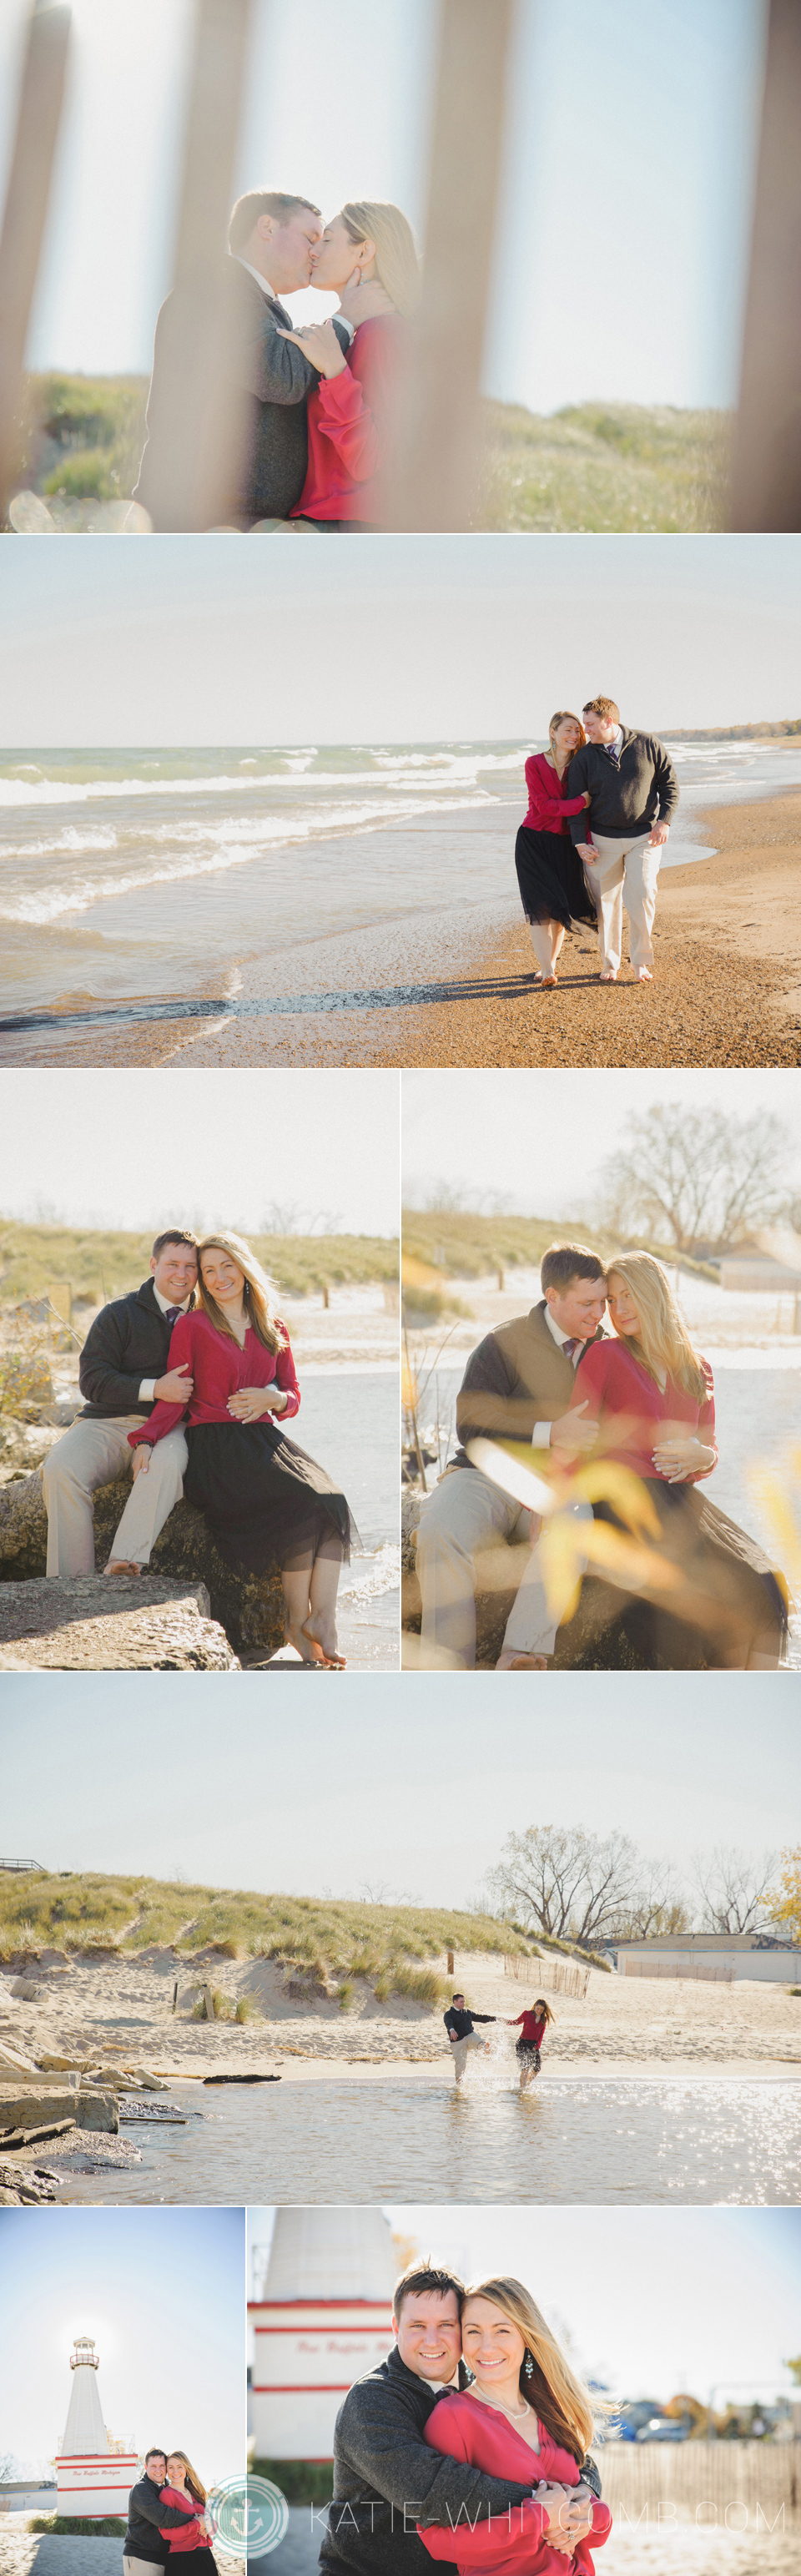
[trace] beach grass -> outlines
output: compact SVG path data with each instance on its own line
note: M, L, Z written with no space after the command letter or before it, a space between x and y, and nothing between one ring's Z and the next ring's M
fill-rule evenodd
M514 404L485 401L480 497L474 525L485 530L676 532L725 528L733 414L588 401L545 416ZM53 371L28 377L21 440L20 482L56 507L125 501L132 494L144 442L148 379L136 376L86 377Z
M156 1226L170 1222L169 1214L156 1212L153 1233L75 1229L56 1223L24 1223L0 1216L0 1306L10 1307L24 1300L39 1298L54 1285L68 1284L73 1302L93 1306L135 1290L147 1276ZM280 1293L300 1297L335 1287L398 1280L398 1246L390 1239L351 1235L275 1235L242 1230Z
M588 1241L601 1258L621 1247L621 1237L588 1220L537 1219L511 1214L484 1215L446 1207L402 1211L402 1252L404 1266L409 1265L411 1302L422 1314L442 1309L433 1287L422 1292L429 1302L424 1306L414 1276L413 1264L435 1273L464 1278L479 1278L514 1271L515 1267L538 1267L545 1251L555 1242ZM696 1276L717 1280L716 1266L682 1255L680 1267ZM662 1261L677 1262L676 1248L638 1237L636 1248L646 1248ZM459 1301L447 1305L448 1313L456 1309Z
M491 1915L348 1900L289 1897L87 1873L56 1875L44 1871L11 1877L0 1873L0 1957L7 1959L51 1947L84 1954L110 1947L129 1954L170 1945L188 1957L211 1950L221 1957L264 1958L294 1969L311 2000L336 1980L341 1988L363 1978L374 1984L381 2000L393 1993L431 2004L439 2002L441 1980L432 1963L446 1952L537 1955L524 1933Z

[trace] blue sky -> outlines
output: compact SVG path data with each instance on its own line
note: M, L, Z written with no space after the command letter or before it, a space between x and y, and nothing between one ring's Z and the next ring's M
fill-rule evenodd
M64 2430L70 2395L69 2355L76 2333L91 2334L99 2350L98 2386L107 2430L137 2448L154 2441L182 2447L194 2461L205 2483L242 2472L245 2463L244 2214L240 2209L29 2209L0 2211L0 2270L3 2282L3 2330L0 2342L0 2412L4 2447L34 2464L52 2456Z
M4 549L0 625L0 742L16 750L64 746L176 746L542 739L553 707L580 704L600 687L616 698L629 722L665 730L795 717L801 708L801 536L388 535L357 546L336 537L330 547L284 534L250 543L224 534L193 538L104 536L58 546L41 537L20 537Z
M394 1236L399 1222L399 1083L393 1072L309 1071L296 1073L231 1071L203 1076L177 1072L167 1121L160 1073L107 1072L101 1085L95 1072L75 1072L68 1091L60 1074L36 1070L2 1075L3 1141L0 1151L0 1195L4 1215L32 1219L46 1215L73 1224L156 1230L163 1222L222 1224L260 1231L272 1201L300 1211L300 1228ZM342 1148L359 1128L359 1155ZM119 1152L120 1133L126 1138L124 1159Z
M541 410L593 397L686 405L730 403L736 387L764 43L766 0L648 0L539 0L517 0L509 70L503 189L496 237L495 282L485 356L486 389ZM95 372L149 369L155 311L169 284L190 32L190 0L138 0L135 42L128 0L74 0L74 40L69 90L31 340L32 363ZM367 19L359 0L288 0L279 12L256 0L235 188L284 185L314 199L328 216L348 197L389 197L402 205L420 234L424 226L429 115L436 26L435 0L373 0ZM26 0L0 0L0 185L9 147L13 87ZM624 306L609 329L609 284Z
M798 1811L787 1791L797 1769L798 1683L738 1675L683 1676L680 1695L671 1674L650 1677L648 1728L643 1730L641 1686L636 1677L563 1675L553 1684L541 1725L529 1695L518 1695L500 1734L492 1722L498 1692L491 1676L474 1675L467 1695L459 1678L348 1676L337 1698L343 1721L332 1731L328 1708L305 1710L303 1735L272 1726L274 1685L251 1674L232 1687L226 1677L51 1676L3 1677L5 1848L48 1867L182 1876L207 1884L345 1897L372 1887L432 1904L468 1904L512 1827L536 1817L585 1823L602 1833L620 1825L649 1853L670 1855L686 1868L695 1849L723 1842L757 1852L799 1839ZM106 1758L109 1740L136 1748L127 1766L124 1800ZM220 1766L221 1727L228 1755Z
M796 2210L545 2208L450 2204L387 2206L394 2233L412 2238L421 2254L452 2265L467 2281L493 2273L513 2273L525 2281L558 2333L566 2330L577 2366L607 2382L618 2395L650 2395L662 2400L686 2390L719 2404L736 2383L776 2382L789 2388L782 2364L799 2349L799 2295L801 2291L801 2213ZM248 2246L267 2245L271 2234L272 2210L248 2211ZM603 2471L606 2491L610 2490L609 2466Z

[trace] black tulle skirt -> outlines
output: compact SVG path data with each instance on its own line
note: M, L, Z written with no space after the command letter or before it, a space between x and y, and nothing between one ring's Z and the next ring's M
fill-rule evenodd
M650 1669L682 1668L687 1662L687 1646L701 1647L706 1661L721 1668L742 1668L759 1640L760 1650L784 1659L788 1627L787 1601L777 1576L762 1548L697 1487L648 1479L647 1492L662 1525L655 1547L685 1578L687 1618L682 1618L681 1587L670 1607L640 1598L625 1602L625 1629ZM620 1526L611 1507L603 1503L594 1506L594 1516ZM610 1615L619 1618L622 1606L620 1592L609 1587Z
M541 831L522 825L518 830L515 851L515 862L521 899L526 920L535 923L556 919L569 931L573 923L596 925L596 912L587 890L583 869L570 836Z
M210 2548L199 2548L189 2551L170 2551L168 2565L172 2564L176 2576L218 2576L217 2564Z
M275 1426L265 1421L249 1424L231 1422L192 1425L187 1432L188 1461L183 1493L203 1515L226 1564L258 1574L280 1567L284 1571L313 1560L321 1550L348 1563L351 1547L361 1543L345 1496L325 1470Z

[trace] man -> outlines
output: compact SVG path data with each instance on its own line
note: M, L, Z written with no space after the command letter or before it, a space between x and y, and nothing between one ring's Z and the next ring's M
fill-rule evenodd
M599 695L582 709L588 744L571 759L567 775L567 798L590 792L590 806L570 819L570 832L585 868L587 885L597 908L602 983L615 982L621 961L623 904L628 912L630 957L638 982L653 980L652 934L660 857L679 798L679 786L672 762L658 738L623 728L615 701Z
M174 288L158 313L147 415L147 437L133 498L147 509L155 530L186 531L224 522L246 529L261 520L285 521L302 494L307 464L306 401L320 377L308 358L280 333L293 325L280 297L309 286L315 249L323 230L321 212L306 199L265 190L248 192L234 205L229 226L229 254L212 280ZM341 314L333 319L342 350L350 348L354 325Z
M166 2482L166 2453L153 2449L145 2455L144 2475L132 2489L129 2497L128 2524L123 2547L123 2576L136 2576L140 2569L166 2566L171 2547L162 2532L181 2529L186 2536L194 2530L194 2525L187 2521L186 2513L160 2502L160 2490Z
M566 1455L579 1456L591 1447L598 1431L584 1407L569 1411L575 1367L587 1343L599 1338L606 1299L603 1265L597 1255L577 1244L550 1246L541 1263L542 1300L532 1311L489 1333L469 1359L457 1401L456 1425L463 1444L478 1436L531 1442L535 1469L538 1452L557 1445ZM506 1542L528 1543L529 1513L483 1470L472 1466L463 1445L423 1507L416 1557L422 1597L422 1641L427 1664L467 1670L475 1665L477 1556ZM514 1608L508 1623L500 1665L507 1669L529 1645ZM527 1554L526 1579L536 1593ZM542 1624L540 1599L535 1613Z
M467 2008L463 1993L455 1993L451 2005L443 2017L451 2046L456 2086L460 2089L464 2079L468 2047L485 2048L489 2045L478 2040L473 2023L489 2024L497 2022L497 2016L482 2015Z
M174 1320L193 1305L197 1270L196 1237L172 1228L154 1242L149 1277L138 1290L107 1305L95 1319L81 1353L78 1383L86 1399L82 1413L52 1448L42 1470L48 1521L47 1575L52 1577L91 1574L94 1569L93 1492L132 1468L133 1487L114 1537L107 1573L141 1574L154 1542L181 1493L188 1453L182 1428L171 1431L147 1453L129 1448L127 1434L149 1415L157 1400L186 1404L194 1384L186 1366L171 1371L167 1364Z
M394 2342L387 2359L352 2387L339 2412L334 2435L334 2491L319 2563L329 2576L344 2570L363 2576L431 2576L431 2561L416 2531L416 2522L454 2527L454 2560L458 2549L457 2526L507 2515L510 2505L522 2509L524 2520L535 2482L513 2485L438 2453L424 2442L423 2429L436 2401L452 2386L467 2385L461 2359L461 2310L465 2294L463 2284L449 2271L427 2265L409 2268L396 2285L393 2306Z

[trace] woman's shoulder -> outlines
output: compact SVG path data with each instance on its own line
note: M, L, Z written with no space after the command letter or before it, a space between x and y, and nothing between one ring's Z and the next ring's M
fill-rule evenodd
M425 2425L425 2437L437 2446L447 2447L447 2436L457 2430L463 2432L475 2419L477 2402L468 2391L450 2390L436 2403Z

